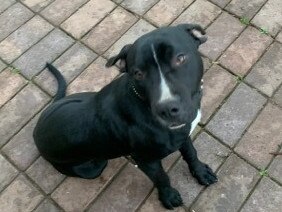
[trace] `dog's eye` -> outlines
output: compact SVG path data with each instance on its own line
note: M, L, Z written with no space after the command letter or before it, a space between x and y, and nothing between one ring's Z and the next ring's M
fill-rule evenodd
M137 80L143 80L145 77L145 73L138 69L134 70L134 78Z
M177 57L175 59L174 64L175 66L179 66L185 63L187 59L187 56L183 54L181 54L177 55Z

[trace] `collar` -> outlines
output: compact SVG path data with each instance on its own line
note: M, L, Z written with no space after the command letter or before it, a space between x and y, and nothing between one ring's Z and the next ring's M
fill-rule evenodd
M131 86L134 94L140 99L143 101L146 99L139 93L133 83Z

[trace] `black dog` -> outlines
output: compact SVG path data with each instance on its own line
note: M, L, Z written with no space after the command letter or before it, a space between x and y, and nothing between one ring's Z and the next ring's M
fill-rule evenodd
M205 34L204 30L198 25L185 24L176 26L157 29L139 38L134 44L126 45L117 56L110 58L106 66L111 66L120 60L122 75L103 88L99 93L79 93L65 97L66 84L60 72L52 66L47 64L50 71L54 74L58 81L59 87L53 104L48 107L42 114L34 131L34 140L42 156L47 160L60 172L67 175L90 179L98 177L106 166L108 159L130 155L135 161L140 169L151 179L158 190L160 200L166 208L171 209L182 204L182 200L178 191L171 187L169 179L161 164L161 159L174 152L179 150L187 163L191 172L201 185L209 185L218 181L212 170L198 159L196 151L193 146L189 135L200 120L201 81L203 73L203 64L197 49L206 39L202 36L197 36L195 31Z

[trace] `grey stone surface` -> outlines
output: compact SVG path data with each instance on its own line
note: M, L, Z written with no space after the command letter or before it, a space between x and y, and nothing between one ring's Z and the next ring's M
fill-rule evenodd
M191 209L198 212L203 212L210 211L208 212L229 211L237 211L241 205L252 189L255 185L259 178L258 171L252 167L236 156L232 154L227 160L220 169L218 173L218 177L219 179L218 183L208 187L202 194L196 202L197 203L193 204Z
M33 18L23 25L4 40L0 43L0 57L9 63L10 63L19 56L30 47L38 41L54 28L53 27L53 26L40 17L38 16L33 17Z
M207 33L208 38L207 42L200 46L200 52L204 54L206 56L213 60L216 60L219 56L235 39L243 29L244 27L239 21L239 20L225 12L223 12L208 28L206 31Z
M40 202L43 198L43 196L23 175L19 175L12 183L8 188L4 190L4 191L0 196L0 200L1 210L6 212L7 211L11 212L14 211L32 211Z
M67 49L74 41L72 39L59 29L55 29L38 43L31 48L27 51L12 64L19 69L22 74L26 77L30 79L41 71L45 66L47 62L51 62ZM28 63L25 61L29 61Z
M26 172L30 178L34 180L47 194L51 193L58 185L58 184L62 182L65 177L64 175L60 173L48 162L41 157L39 157L27 170Z
M205 0L197 0L191 4L173 23L175 26L175 24L186 23L195 23L200 24L204 29L208 25L221 13L221 9L217 6Z
M1 14L0 15L0 32L1 30L0 37L0 41L2 40L17 28L33 16L33 14L29 9L25 7L21 4L20 3L16 3L10 7Z
M145 21L141 19L128 30L115 44L112 45L104 55L108 58L114 55L119 53L119 52L122 48L124 46L127 44L133 43L137 38L155 29L152 25Z
M282 59L281 61L282 55L282 44L276 42L271 45L271 46L261 59L253 68L249 74L246 78L246 81L264 93L269 96L272 96L277 87L282 83Z
M35 114L46 104L49 99L47 95L40 90L34 85L30 84L23 89L12 99L0 109L0 121L1 119L0 126L0 146L6 143L11 137L15 133Z
M202 112L201 124L202 123L207 123L207 122L210 117L235 86L236 84L236 78L229 73L218 65L213 65L204 75L203 80L204 78L203 89L203 96L201 104Z
M18 172L15 167L11 164L0 154L0 171L1 169L0 176L0 193L4 188L6 186L14 179Z
M142 15L148 10L156 3L160 0L124 0L121 4L122 6L139 15Z
M279 108L271 104L267 104L265 108L262 111L235 148L235 151L242 155L246 159L256 166L261 169L266 168L273 156L269 153L277 151L278 147L281 143L282 133L282 109Z
M282 85L275 94L273 98L276 103L282 107Z
M240 17L248 18L250 20L258 11L267 0L251 0L247 1L243 0L233 0L227 5L226 10L227 10L234 14L235 14Z
M31 164L39 155L39 153L34 143L33 136L32 137L33 130L37 121L39 117L39 115L38 115L34 118L15 135L2 149L3 153L22 171L28 168Z
M57 60L52 63L62 74L68 84L71 81L83 71L97 56L95 53L81 43L76 43L59 57ZM36 77L35 78L35 82L40 85L43 89L53 96L56 92L58 87L57 82L57 81L53 75L46 69L45 69Z
M107 211L132 211L136 210L138 206L144 199L148 195L150 191L153 187L152 182L147 178L143 172L132 165L128 164L117 177L113 183L101 194L90 208L89 212L95 212L100 210Z
M5 1L1 2L0 7L0 14L2 12L16 2L16 0L3 0Z
M262 179L262 180L257 187L254 192L248 200L244 206L241 211L244 212L248 212L252 211L259 212L264 212L268 211L275 212L280 212L282 207L282 187L277 184L268 178L266 177Z
M268 31L270 34L275 35L281 29L282 11L282 1L278 0L268 0L268 1L262 8L254 18L252 21L252 23L253 23L259 27L264 29Z
M51 22L55 25L59 25L73 13L82 5L86 2L88 1L86 0L70 0L72 1L66 0L55 0L43 10L41 12L42 15Z
M242 134L256 116L266 101L266 99L256 91L249 87L244 84L240 84L228 99L226 103L222 106L218 113L212 119L207 126L207 129L229 146L233 147L237 142L240 138Z

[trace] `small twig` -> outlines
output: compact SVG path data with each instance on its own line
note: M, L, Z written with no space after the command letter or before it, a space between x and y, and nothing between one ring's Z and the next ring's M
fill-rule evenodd
M282 155L282 152L272 152L268 153L271 154L275 156L280 155Z

